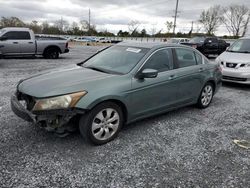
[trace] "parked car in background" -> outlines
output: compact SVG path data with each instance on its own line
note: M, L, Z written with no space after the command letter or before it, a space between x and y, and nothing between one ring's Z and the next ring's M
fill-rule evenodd
M187 38L172 38L168 40L167 39L167 43L180 44L189 42L189 39Z
M195 49L189 47L170 44L156 43L119 43L119 44L109 47L93 56L89 59L75 66L63 69L63 68L45 73L36 75L19 82L15 93L11 99L11 106L16 115L28 121L33 121L50 130L60 131L68 126L79 124L80 131L84 139L95 144L104 144L115 138L120 130L123 124L129 123L154 115L185 106L195 104L200 108L204 108L208 107L219 87L221 82L221 73L219 65L210 63L208 59Z
M97 38L96 41L96 42L105 43L111 43L111 40L109 39L103 38L105 37L99 37L101 38Z
M73 41L78 42L96 42L96 39L91 37L78 37L74 39L73 40Z
M69 52L67 40L60 39L56 38L52 39L44 38L47 40L37 40L34 35L33 31L27 28L19 28L15 27L17 28L5 28L0 30L0 56L4 57L5 56L27 56L42 55L46 58L53 59L57 59L59 56L59 54L65 53Z
M250 84L250 37L246 37L240 39L235 42L223 53L221 55L217 57L216 62L221 65L223 77L222 80L228 82L232 82L244 84Z
M202 53L207 56L212 55L219 55L225 51L230 44L223 40L216 37L194 37L187 43L182 43L182 44L190 46L197 49L198 50Z

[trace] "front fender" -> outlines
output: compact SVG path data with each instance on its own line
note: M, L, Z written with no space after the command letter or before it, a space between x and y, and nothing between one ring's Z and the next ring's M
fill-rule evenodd
M90 110L96 106L97 105L105 101L111 100L115 100L120 102L124 104L126 108L129 101L130 100L128 95L119 96L115 95L106 95L108 96L104 96L93 100L89 100L89 98L85 97L87 98L83 97L77 104L76 107L79 108Z

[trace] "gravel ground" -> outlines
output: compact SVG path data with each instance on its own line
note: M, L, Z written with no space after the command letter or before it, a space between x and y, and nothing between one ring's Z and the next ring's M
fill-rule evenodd
M0 183L0 187L124 187L250 187L250 150L240 148L232 143L233 139L250 139L250 87L240 85L224 84L215 97L210 107L204 110L197 109L191 106L125 126L117 139L105 145L96 147L85 144L78 132L65 138L60 138L20 119L11 112L9 98L14 91L16 82L21 79L43 70L76 63L96 52L101 47L73 47L70 53L62 55L59 60L46 60L41 58L31 59L0 59Z

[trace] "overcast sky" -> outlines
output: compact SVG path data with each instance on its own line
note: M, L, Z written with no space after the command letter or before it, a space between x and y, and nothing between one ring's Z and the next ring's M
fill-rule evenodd
M88 20L88 9L91 8L91 22L96 25L98 30L107 30L115 33L121 29L124 30L128 30L127 24L132 20L138 20L141 24L139 30L145 28L150 34L154 30L158 31L161 30L166 31L166 26L163 24L167 21L173 21L174 10L176 4L176 0L100 0L0 0L0 16L6 16L4 17L14 16L18 17L27 22L34 20L41 21L47 20L50 22L63 18L71 23L74 21L78 22L81 20ZM179 0L179 16L177 20L177 27L176 31L187 32L190 30L192 21L197 22L197 21L202 10L206 9L214 5L221 5L226 6L232 4L243 4L250 8L250 0ZM227 34L227 33L223 24L217 32L218 35ZM194 24L194 30L196 30L196 24Z

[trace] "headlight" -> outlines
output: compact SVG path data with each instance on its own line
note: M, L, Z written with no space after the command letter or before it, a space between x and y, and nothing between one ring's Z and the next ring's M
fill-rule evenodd
M60 109L65 109L70 107L74 107L79 100L88 93L85 91L81 91L83 92L79 92L71 94L55 97L43 99L40 99L36 100L36 103L33 109L33 111L47 110Z

